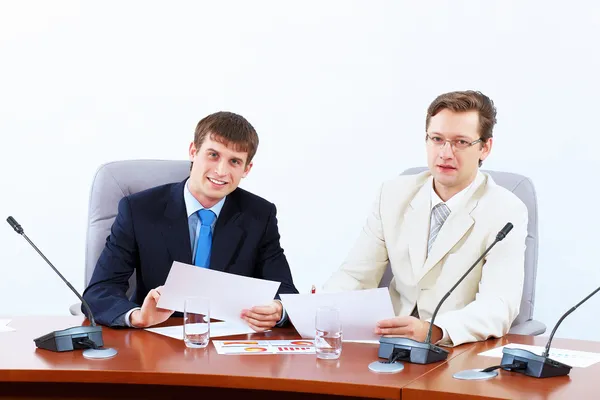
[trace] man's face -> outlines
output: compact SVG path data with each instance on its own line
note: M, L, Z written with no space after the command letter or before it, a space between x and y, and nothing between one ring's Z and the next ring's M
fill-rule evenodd
M190 160L194 163L190 174L189 187L191 192L204 207L208 208L219 202L222 198L229 194L237 188L241 179L247 176L252 166L252 163L246 165L248 153L235 151L224 144L212 139L211 135L207 135L204 141L199 149L196 148L193 142L190 144L189 153Z
M455 149L448 143L443 142L443 146L436 145L428 138L426 143L428 166L434 178L434 186L438 194L445 201L468 186L475 178L477 173L479 160L484 160L491 151L492 140L491 138L484 144L478 143L462 150ZM480 139L478 111L454 112L448 109L444 109L431 118L427 131L430 137L452 140L463 140L469 143Z

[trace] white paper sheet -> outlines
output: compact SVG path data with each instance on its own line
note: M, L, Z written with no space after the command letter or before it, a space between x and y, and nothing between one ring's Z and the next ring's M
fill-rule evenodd
M586 368L600 361L600 354L580 351L551 348L550 353L550 358L573 367L577 367ZM538 355L542 355L545 347L528 345L513 343L492 349L485 352L479 353L479 355L500 358L502 358L502 349L505 347L528 350Z
M5 332L10 332L15 331L15 329L11 327L8 326L8 324L12 321L9 319L0 319L0 333Z
M268 305L272 302L281 283L272 281L253 278L212 270L174 261L164 286L157 306L161 308L183 312L185 298L189 296L202 296L210 299L210 317L216 319L231 322L245 323L240 317L241 311L256 306Z
M354 343L367 344L378 345L380 344L379 339L375 340L350 340L344 339L342 340L343 342Z
M230 323L222 321L224 322L210 322L210 337L212 338L255 333L249 326L245 324ZM151 328L146 328L145 330L173 338L183 340L183 328L182 324L177 326Z
M378 340L380 336L373 333L376 323L381 320L395 317L388 289L384 288L371 289L336 293L308 294L281 294L281 299L284 307L296 329L303 338L315 338L315 321L316 309L320 306L334 306L340 309L340 317L342 321L343 340Z

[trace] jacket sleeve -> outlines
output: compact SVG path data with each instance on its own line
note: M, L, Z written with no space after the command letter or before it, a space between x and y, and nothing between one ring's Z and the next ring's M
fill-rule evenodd
M275 205L273 205L269 215L265 231L260 242L256 267L259 272L260 278L280 282L281 284L278 290L276 298L279 298L279 294L294 294L298 293L293 281L289 265L286 258L283 250L280 245L280 235L278 230Z
M139 257L137 244L135 236L131 209L128 198L124 196L118 204L118 214L111 228L111 233L107 239L106 244L98 260L89 284L84 292L83 297L89 305L97 322L103 325L112 326L123 326L123 316L127 311L140 306L128 300L126 293L129 287L128 280L139 265ZM87 312L82 308L83 313Z

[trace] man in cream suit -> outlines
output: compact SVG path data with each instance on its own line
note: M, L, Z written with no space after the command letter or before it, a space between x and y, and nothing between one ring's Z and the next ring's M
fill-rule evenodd
M427 110L425 143L429 171L415 175L398 177L383 184L356 244L341 267L324 285L325 291L357 290L377 287L389 262L394 276L390 284L389 291L397 317L381 321L374 327L376 334L402 336L421 341L425 339L431 317L438 302L495 239L496 235L508 221L515 226L504 240L498 243L457 288L441 307L433 326L432 343L450 346L505 335L519 312L524 276L524 257L528 218L526 206L512 193L495 183L490 176L478 170L481 164L490 154L493 142L492 132L496 119L496 110L491 100L480 92L466 91L442 94L433 101Z

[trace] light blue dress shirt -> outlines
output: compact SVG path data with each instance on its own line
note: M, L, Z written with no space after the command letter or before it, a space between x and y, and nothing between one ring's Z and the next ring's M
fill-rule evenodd
M189 179L184 186L184 199L188 220L188 224L192 254L192 264L194 264L198 237L201 225L199 222L199 216L197 211L205 209L201 204L191 193L188 186L189 184ZM223 207L226 197L224 197L215 205L206 209L214 212L217 217L211 226L211 233L214 233L214 229L216 222Z

